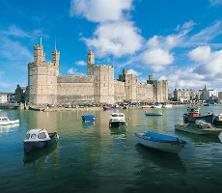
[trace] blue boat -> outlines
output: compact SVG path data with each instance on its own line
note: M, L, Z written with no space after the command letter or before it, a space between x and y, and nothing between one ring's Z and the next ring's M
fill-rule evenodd
M135 133L136 138L137 136L138 143L139 143L147 147L155 149L162 151L173 153L179 153L186 143L185 141L177 137L158 133L150 131L145 131L147 132Z
M82 117L82 121L85 122L91 122L95 121L96 118L95 115L87 114L88 115L83 115Z

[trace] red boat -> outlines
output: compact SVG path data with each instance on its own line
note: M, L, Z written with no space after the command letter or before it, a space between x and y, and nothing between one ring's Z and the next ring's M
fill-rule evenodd
M187 111L188 112L183 115L183 119L185 123L195 123L196 120L204 120L204 121L209 123L213 123L214 116L213 113L209 113L205 115L201 115L199 111L200 109L200 108L196 106L191 106L193 107L189 107L188 106Z

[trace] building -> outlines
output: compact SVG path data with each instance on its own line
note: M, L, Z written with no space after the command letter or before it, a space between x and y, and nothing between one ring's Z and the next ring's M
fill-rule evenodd
M200 100L202 93L200 90L188 89L175 89L174 92L174 100L184 103L185 102L189 102L193 100L197 100L196 101Z
M159 81L155 80L150 80L146 83L139 83L136 75L127 73L125 70L123 80L114 80L114 66L106 64L96 65L95 62L95 54L91 51L88 52L87 57L87 75L72 75L62 76L59 74L60 58L60 52L55 49L52 53L52 62L46 62L45 60L43 47L42 43L37 45L34 45L34 61L28 64L28 92L29 104L39 105L44 104L69 104L92 103L107 103L111 104L124 101L135 102L145 101L150 102L166 102L168 99L168 84L167 80L163 80Z
M8 93L0 93L0 104L3 104L8 102Z
M204 100L208 100L212 98L218 98L218 91L213 89L207 89L207 88L206 84L204 88L202 91L202 99Z

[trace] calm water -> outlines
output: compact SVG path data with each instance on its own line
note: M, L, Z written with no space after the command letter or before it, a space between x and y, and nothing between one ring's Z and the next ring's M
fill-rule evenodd
M45 112L23 111L5 111L0 113L6 114L13 119L20 119L20 127L10 128L0 129L0 193L13 192L17 192L21 193L30 192L40 193L48 191L56 192L99 193L117 193L121 192L128 193L134 192L138 193L153 192L198 192L205 193L222 192L222 144L218 138L209 138L182 134L174 131L174 124L182 122L182 115L185 111L185 107L167 109L163 110L164 117L145 117L143 110L123 110L128 120L128 125L126 130L109 130L108 123L110 112L93 112L98 117L94 126L82 125L81 120L81 116L85 112ZM166 153L158 152L145 148L137 144L134 136L134 132L139 131L143 131L147 128L165 133L177 135L187 141L188 143L178 156ZM23 154L23 141L25 134L28 129L34 127L46 128L50 131L56 130L60 136L60 140L58 145L28 157ZM202 107L202 112L207 112L213 109L215 113L222 112L222 106Z

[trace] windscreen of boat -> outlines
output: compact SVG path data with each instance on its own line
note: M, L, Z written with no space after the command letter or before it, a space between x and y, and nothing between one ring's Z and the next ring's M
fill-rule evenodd
M118 117L118 115L117 114L113 114L112 117Z
M119 117L123 117L125 116L120 114Z
M41 139L45 139L46 138L46 134L43 132L42 132L38 134L38 138Z

